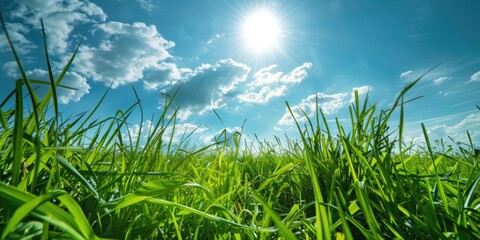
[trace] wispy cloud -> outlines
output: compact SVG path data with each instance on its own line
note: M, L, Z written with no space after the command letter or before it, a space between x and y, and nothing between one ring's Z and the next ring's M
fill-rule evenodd
M435 79L434 78L433 83L436 85L440 85L444 83L446 81L452 78L453 77L439 77Z
M448 81L452 80L453 76L457 75L467 63L459 62L451 62L436 66L433 68L421 68L413 70L409 70L404 72L400 74L400 78L406 81L410 81L421 77L421 82L426 83L430 83L436 85L441 85Z
M438 94L443 96L447 96L451 94L449 92L439 91Z
M140 6L142 8L148 11L149 12L151 12L152 11L154 6L151 0L136 0L136 1Z
M247 85L247 89L243 94L238 95L238 99L243 102L254 103L264 103L269 102L272 98L277 97L283 96L288 89L289 85L297 84L303 81L307 76L307 70L312 67L312 63L307 62L296 68L286 75L282 72L274 72L274 69L277 68L277 65L271 65L265 68L261 69L254 74L254 80Z
M468 138L466 134L467 130L468 130L475 144L480 144L480 131L476 129L480 129L480 112L473 110L470 111L460 112L443 115L439 117L421 119L419 120L406 122L406 131L404 135L406 140L420 144L424 143L424 136L420 128L422 122L427 128L427 132L431 141L439 140L441 138L448 141L450 137L456 141L466 143L468 142Z
M261 89L257 92L247 92L238 96L238 99L242 101L242 102L255 103L265 103L269 102L272 98L277 97L283 96L287 89L288 89L286 85L283 85L272 88L268 86L261 87Z
M29 53L32 49L36 48L35 44L27 39L25 36L30 33L30 29L26 26L19 23L6 23L6 27L17 52L21 54L25 54ZM5 52L10 50L10 46L9 46L5 36L2 32L0 39L0 52Z
M470 77L470 80L466 81L465 84L469 84L468 83L480 81L480 71L479 71L475 73Z
M310 62L305 62L305 63L298 67L288 74L284 76L280 79L280 82L285 83L292 83L296 84L301 82L306 78L307 74L307 69L309 69L311 68L313 64Z
M208 46L209 45L222 38L225 36L225 33L221 33L223 34L215 34L215 36L211 38L207 41Z
M470 114L463 119L459 122L455 124L451 125L441 124L428 129L429 139L437 139L450 137L454 140L459 142L468 143L468 138L466 132L469 131L471 137L477 145L478 143L479 145L480 135L480 118L480 113L476 113Z
M400 78L407 78L412 75L414 71L413 70L410 70L406 71L400 74Z
M332 114L337 112L344 107L350 102L352 101L354 95L353 93L356 89L360 95L366 94L368 89L372 90L373 88L370 86L362 86L351 89L353 91L332 94L328 94L322 93L313 94L304 99L298 104L290 107L297 121L302 122L306 121L306 117L301 110L303 110L309 118L314 116L315 112L317 111L316 106L317 100L318 98L318 106L322 111L326 115ZM277 123L276 129L282 129L282 126L294 126L294 120L287 108L285 113Z
M174 47L174 43L163 38L158 32L154 25L147 26L145 23L139 22L129 24L118 22L108 22L97 25L96 30L102 32L105 36L96 47L88 46L85 45L81 47L74 63L74 69L85 74L94 80L108 85L112 84L112 88L138 81L143 78L144 70L152 69L152 70L165 68L160 64L171 56L167 49Z

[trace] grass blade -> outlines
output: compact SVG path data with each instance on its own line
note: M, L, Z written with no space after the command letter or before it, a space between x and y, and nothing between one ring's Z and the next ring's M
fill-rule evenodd
M6 206L11 206L17 208L22 206L27 203L30 204L25 205L24 209L33 209L29 214L43 220L63 230L75 239L97 239L97 238L90 226L81 209L72 197L64 192L61 196L59 192L52 195L48 194L44 197L37 198L33 195L29 194L18 189L0 182L0 198ZM72 215L67 214L63 209L49 202L43 201L54 195L71 211Z
M294 240L298 238L288 229L288 228L282 221L278 215L269 205L259 194L253 191L252 194L257 201L259 201L262 206L263 207L266 214L270 215L271 218L273 222L274 222L278 229L281 236L282 235L285 239Z

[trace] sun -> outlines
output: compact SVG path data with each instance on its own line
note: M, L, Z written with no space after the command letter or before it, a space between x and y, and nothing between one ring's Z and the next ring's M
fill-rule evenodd
M250 49L257 51L262 51L269 50L278 46L281 32L280 25L277 17L267 11L258 11L248 16L245 21L243 27L243 35L246 43Z

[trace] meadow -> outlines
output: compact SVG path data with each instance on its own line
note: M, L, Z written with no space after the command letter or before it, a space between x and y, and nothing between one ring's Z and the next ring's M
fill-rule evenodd
M126 141L123 136L134 110L143 110L139 100L109 118L95 119L94 115L104 99L109 97L107 90L93 110L64 118L58 106L57 88L70 88L62 85L62 79L74 60L78 47L58 76L54 76L49 58L46 37L43 30L45 58L49 79L28 79L2 20L2 26L21 74L10 94L0 104L0 231L2 239L480 239L480 180L479 153L468 134L469 142L450 145L442 140L430 139L425 126L421 126L424 136L422 144L407 143L403 137L406 94L421 78L409 83L400 93L389 109L379 109L366 98L362 99L355 93L355 100L349 108L351 125L329 124L321 110L305 122L296 122L300 139L249 142L239 133L207 146L195 146L173 143L173 132L166 135L166 127L176 125L176 110L171 99L166 105L162 115L156 118L145 142L140 135ZM36 86L49 86L48 92L40 96L35 91ZM391 120L398 121L398 125L392 127Z

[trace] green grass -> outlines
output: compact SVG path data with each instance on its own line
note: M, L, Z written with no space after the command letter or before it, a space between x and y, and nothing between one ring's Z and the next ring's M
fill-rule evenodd
M0 225L1 239L225 239L480 239L480 173L478 153L472 142L448 147L442 140L432 143L423 124L424 146L408 144L403 140L405 95L421 78L409 84L402 90L390 109L380 110L366 98L361 102L357 93L350 109L351 124L348 133L338 121L330 126L321 110L305 123L296 122L301 139L271 142L247 142L237 133L232 144L227 144L227 139L199 149L186 144L174 145L172 135L166 135L166 128L176 124L175 114L167 114L173 107L172 101L166 103L163 114L153 121L153 129L141 144L141 137L124 141L122 133L127 132L129 117L137 110L143 112L140 100L104 119L92 119L109 90L91 111L63 119L58 107L56 88L69 88L60 84L75 57L78 47L63 70L56 77L50 67L45 36L44 45L49 80L28 79L10 40L6 34L22 77L16 81L16 86L0 105ZM39 97L33 89L38 85L47 85L51 89L44 95ZM391 118L400 121L397 129L391 129Z

